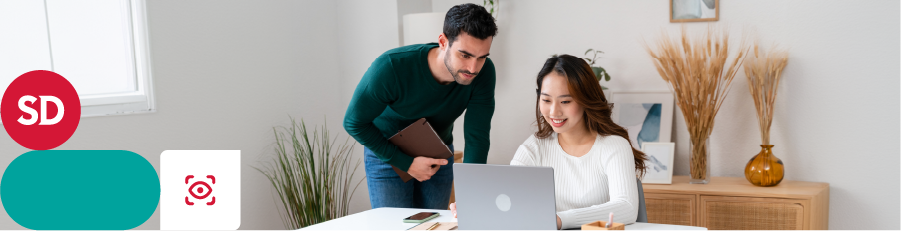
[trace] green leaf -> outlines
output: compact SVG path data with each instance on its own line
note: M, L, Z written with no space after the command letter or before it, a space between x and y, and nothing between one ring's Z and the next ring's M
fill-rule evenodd
M597 80L599 81L603 78L602 77L603 68L599 67L592 66L594 67L591 67Z
M589 63L593 62L592 61L591 59L587 58L582 58L585 60Z
M586 55L592 51L593 51L593 49L590 49L586 50L587 51L583 54Z
M609 74L605 71L604 73L605 77L605 81L610 81L611 78Z

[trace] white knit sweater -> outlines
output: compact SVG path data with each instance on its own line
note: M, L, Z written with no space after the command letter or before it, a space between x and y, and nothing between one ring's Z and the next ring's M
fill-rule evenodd
M607 136L598 135L593 146L588 153L580 157L571 156L564 151L558 142L557 134L553 133L550 137L539 139L532 135L518 148L510 165L539 166L553 167L554 174L557 215L561 218L563 229L579 227L584 224L594 221L607 221L610 212L614 212L614 222L628 224L634 223L637 219L638 207L638 195L634 159L629 141L621 137L613 135Z

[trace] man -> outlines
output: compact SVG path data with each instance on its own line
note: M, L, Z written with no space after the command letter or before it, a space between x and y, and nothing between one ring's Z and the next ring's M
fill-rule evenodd
M474 4L463 4L452 7L446 14L443 30L438 43L410 45L389 50L376 59L371 65L356 88L344 119L344 126L347 132L364 146L365 166L371 204L373 208L385 207L447 209L453 181L452 158L438 159L423 157L412 158L386 139L421 118L426 118L443 142L453 151L453 122L466 110L464 130L466 143L464 159L465 163L486 163L489 146L490 122L494 112L495 68L488 56L493 37L497 34L497 27L492 16L482 7ZM392 164L416 178L405 183L392 169Z

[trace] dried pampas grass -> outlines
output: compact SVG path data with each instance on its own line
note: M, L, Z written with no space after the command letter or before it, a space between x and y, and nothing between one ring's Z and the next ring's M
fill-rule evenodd
M663 31L655 46L645 44L646 49L653 59L654 63L659 74L669 85L685 119L692 145L690 171L692 179L706 182L708 177L707 154L707 140L714 126L714 118L728 93L733 79L739 69L749 49L745 43L745 39L741 39L741 44L737 49L737 55L729 59L730 46L728 30L709 27L703 35L694 37L688 35L683 25L680 37L673 38Z
M774 104L782 72L787 63L788 51L784 49L775 48L767 54L762 54L756 41L753 48L753 55L749 56L747 62L744 67L744 71L748 80L748 85L756 108L757 116L761 133L762 145L770 145L770 129L772 124Z

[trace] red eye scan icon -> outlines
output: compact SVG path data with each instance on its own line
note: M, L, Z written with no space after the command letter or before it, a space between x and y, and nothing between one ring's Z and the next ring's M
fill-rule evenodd
M192 197L197 200L203 200L210 196L213 191L211 185L203 181L196 181L187 188L191 198ZM185 178L185 184L189 184L194 177L194 175L187 175ZM185 196L185 203L190 206L193 206L195 203L190 200L189 196ZM212 175L205 176L210 180L213 185L215 185L215 177ZM205 203L208 205L214 205L216 201L214 195L210 201Z

